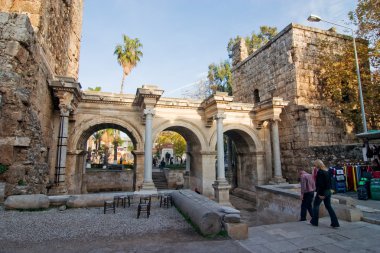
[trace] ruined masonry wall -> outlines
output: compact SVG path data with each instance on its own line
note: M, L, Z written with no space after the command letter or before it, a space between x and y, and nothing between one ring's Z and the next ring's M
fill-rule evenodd
M58 0L54 1L44 0L2 0L0 6L0 131L0 163L9 166L8 171L0 175L0 181L5 181L5 196L16 194L46 193L52 179L52 174L49 181L49 164L55 156L56 135L53 128L53 117L54 107L48 82L58 76L66 76L77 78L78 72L83 0Z
M79 62L80 40L81 36L83 0L58 0L54 1L42 0L4 0L0 6L0 12L21 13L28 15L40 45L44 54L44 57L49 64L52 72L56 75L78 78Z
M339 50L338 43L352 43L347 37L330 32L299 25L291 24L279 33L272 41L249 56L241 62L233 66L233 93L235 101L254 103L253 93L255 89L259 89L260 102L273 97L281 97L290 102L281 115L280 130L280 142L283 174L286 178L291 180L296 177L297 168L301 166L310 166L310 158L316 156L312 147L337 146L355 142L354 135L349 127L338 117L326 107L320 105L317 91L318 81L316 72L318 64L318 55L317 44L326 39L330 41L332 50ZM343 145L341 149L335 147L336 157L343 157L349 159L345 153L345 149ZM353 159L358 158L354 154Z
M0 163L9 166L8 170L0 176L0 181L6 181L5 195L18 194L45 193L48 182L48 167L49 151L51 147L52 133L52 125L50 121L53 111L53 105L48 88L47 81L53 75L49 71L41 56L35 33L27 16L23 14L0 13L0 93L1 97L0 112Z

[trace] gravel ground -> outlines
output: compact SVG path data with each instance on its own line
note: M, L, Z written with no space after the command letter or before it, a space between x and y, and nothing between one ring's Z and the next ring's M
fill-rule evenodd
M115 214L110 211L103 215L103 208L89 208L67 209L63 211L54 208L44 211L4 211L2 206L0 212L0 245L7 243L33 243L68 240L80 238L84 240L99 237L115 237L136 235L148 233L158 233L169 230L175 230L192 229L174 207L168 208L160 208L158 201L152 201L151 215L148 220L143 212L138 220L137 217L137 204L133 204L129 207L124 208L118 207Z
M68 209L60 212L56 207L45 211L4 211L3 206L0 206L0 253L29 253L33 252L44 253L105 253L175 253L179 252L186 253L198 252L203 253L248 253L248 251L237 242L226 237L206 238L199 235L184 219L174 207L160 209L158 201L152 201L151 215L148 219L144 213L137 220L137 203L125 208L118 207L115 214L110 211L103 215L103 208L88 208Z

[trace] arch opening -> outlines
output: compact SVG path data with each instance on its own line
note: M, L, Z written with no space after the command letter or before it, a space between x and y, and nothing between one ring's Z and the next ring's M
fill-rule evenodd
M188 126L170 125L166 125L157 131L154 146L154 152L157 163L157 167L161 168L164 166L170 169L166 173L170 173L168 184L168 188L188 188L202 192L203 187L202 180L203 173L202 168L202 160L201 153L202 145L198 135L195 132L193 128L191 130ZM175 133L174 136L180 136L179 140L173 140L172 142L165 145L158 146L157 140L165 133ZM176 182L170 181L173 177ZM155 180L153 174L153 181ZM165 165L161 165L162 162Z
M258 184L258 169L257 171L258 162L256 152L257 150L255 141L251 137L248 133L242 130L238 129L231 129L224 132L225 146L224 144L225 159L225 163L226 179L229 183L231 185L231 189L240 188L248 190L253 190L254 186Z
M138 145L136 136L127 128L118 124L112 123L99 123L89 127L82 132L76 144L76 150L84 150L83 155L77 157L76 167L78 171L82 171L82 173L76 172L73 176L79 184L79 180L82 185L77 188L81 188L81 192L98 192L121 191L132 191L135 189L136 165L136 157L134 151Z

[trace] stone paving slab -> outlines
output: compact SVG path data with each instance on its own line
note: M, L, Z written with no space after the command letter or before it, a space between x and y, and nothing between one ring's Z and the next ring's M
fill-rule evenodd
M306 222L293 222L253 227L249 228L249 239L238 241L242 246L251 252L274 252L278 253L283 252L292 253L315 252L324 253L355 252L380 252L380 226L364 222L352 222L340 221L341 228L335 229L330 227L330 221L329 216L321 219L318 227L314 227Z

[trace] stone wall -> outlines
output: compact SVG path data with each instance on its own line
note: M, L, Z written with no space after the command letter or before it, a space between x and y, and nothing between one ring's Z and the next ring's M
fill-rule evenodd
M70 76L76 78L78 74L79 53L81 30L82 8L82 0L59 0L55 1L39 0L2 0L0 4L0 140L0 164L8 165L8 170L0 176L0 181L5 181L5 196L16 194L46 193L49 186L49 160L55 156L54 149L55 141L53 120L54 106L49 85L49 81L60 75Z
M82 16L83 0L58 0L54 1L42 0L3 0L0 5L0 11L11 13L22 13L27 15L30 19L33 28L36 34L37 39L42 49L45 58L54 74L61 76L68 76L78 78L80 40L81 36Z
M32 193L46 193L46 186L48 182L48 161L52 135L52 125L50 121L53 111L53 105L47 83L52 76L44 60L34 32L27 16L23 14L0 13L0 93L1 97L0 114L0 163L9 166L8 170L0 176L0 181L6 181L5 195Z
M85 183L87 187L87 192L93 192L116 191L133 191L133 170L128 170L124 171L87 171L85 175Z
M329 40L331 47L330 49L339 52L340 48L338 45L344 43L352 43L352 38L330 32L294 24L290 24L268 43L246 58L240 58L243 54L239 51L234 57L234 63L232 71L233 93L235 101L246 102L253 102L257 105L273 97L281 97L290 102L281 115L280 130L280 140L283 176L292 180L296 178L296 168L300 166L310 166L309 159L318 157L313 147L343 145L335 155L339 158L344 155L344 159L357 159L359 153L352 152L352 157L345 153L345 145L352 143L358 143L351 128L339 117L327 107L320 104L320 97L317 91L318 86L317 69L319 52L317 46L322 40ZM254 99L254 90L259 90L260 103ZM245 47L238 47L240 51Z

